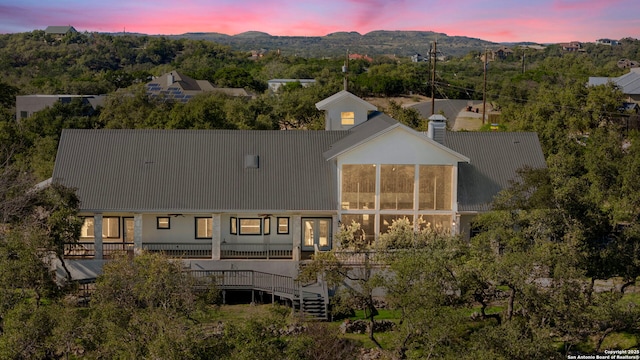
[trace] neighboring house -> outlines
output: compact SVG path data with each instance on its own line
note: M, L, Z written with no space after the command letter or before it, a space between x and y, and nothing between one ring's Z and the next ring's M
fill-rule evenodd
M194 79L175 70L155 78L146 84L147 94L152 97L172 100L185 103L189 101L193 96L207 92L220 92L230 96L247 97L251 97L244 88L220 88L214 87L208 80L198 80Z
M636 61L628 59L622 59L617 62L617 66L620 68L624 69L629 68L635 68L640 66L640 63Z
M509 56L513 54L513 50L505 46L503 46L498 49L493 51L493 58L496 59L505 60Z
M315 104L326 116L326 131L187 130L62 130L52 181L76 189L81 202L80 213L85 219L79 244L67 244L65 254L67 264L76 278L96 276L104 260L118 252L159 251L185 259L186 268L204 270L248 270L295 277L300 261L309 258L314 252L332 249L338 244L334 236L342 224L360 223L365 237L371 242L396 219L406 217L414 223L470 236L472 217L489 209L493 197L517 177L516 170L525 166L538 168L546 165L536 133L514 133L448 132L443 121L431 121L428 134L417 132L380 112L372 105L345 90Z
M631 68L629 72L619 77L615 77L611 78L607 77L589 77L588 85L593 86L606 84L610 82L619 87L624 94L628 97L626 101L631 102L640 103L640 68Z
M304 87L306 87L316 83L316 79L270 79L272 80L268 80L268 89L273 92L278 92L279 88L284 85L290 83L299 83Z
M90 105L94 110L104 105L106 99L106 95L26 95L22 96L16 96L16 119L19 120L30 117L36 112L52 106L57 102L65 103L69 103L74 99L81 98L83 102Z
M59 40L69 33L77 33L77 30L72 26L48 26L45 30L45 34L53 36L56 40Z
M372 61L373 63L373 59L367 55L363 55L355 53L351 54L349 54L348 57L349 60L364 60L371 63Z
M570 52L574 52L579 51L582 49L582 45L580 42L576 41L571 41L573 42L565 43L561 43L559 44L564 51Z
M606 45L610 46L617 45L620 43L616 40L614 40L603 38L604 39L599 39L595 41L596 45Z

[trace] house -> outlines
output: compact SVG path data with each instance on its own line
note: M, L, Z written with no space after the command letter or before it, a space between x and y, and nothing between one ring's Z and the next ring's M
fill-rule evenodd
M431 121L428 133L418 132L381 113L372 105L344 90L316 104L317 108L325 112L326 131L231 130L63 130L51 181L75 188L81 201L80 214L85 219L80 242L64 247L68 267L77 278L95 276L104 261L117 252L160 251L184 259L186 268L201 271L256 271L294 278L300 262L316 252L332 249L338 245L334 236L342 224L361 223L364 238L372 242L396 219L407 217L418 226L428 226L469 236L473 217L489 209L493 197L517 177L516 170L525 166L545 168L545 160L536 133L468 132L448 132L444 121Z
M363 60L368 62L372 64L373 60L370 56L366 55L363 55L355 53L351 53L348 55L348 59L351 60Z
M48 26L45 30L45 34L53 36L56 40L60 40L66 35L70 33L76 33L78 32L74 27L69 25L70 26Z
M559 44L562 49L563 50L569 52L574 52L579 51L582 49L582 45L580 42L576 41L572 41L568 43L561 43Z
M513 54L513 50L505 46L503 46L498 49L493 51L493 58L502 60L507 59L507 57Z
M269 79L268 82L268 89L272 92L277 93L280 87L286 84L293 83L300 83L303 87L307 87L311 85L316 83L316 79Z
M637 61L632 60L628 59L622 59L617 62L617 66L620 68L624 69L629 68L635 68L640 66L640 63Z
M55 103L59 102L64 104L69 103L74 99L81 99L83 103L90 105L94 110L104 105L106 99L106 95L24 95L22 96L16 96L16 119L19 120L30 117L36 112L44 109L48 107L52 107Z
M613 40L605 38L601 39L599 39L595 41L596 45L605 45L610 46L619 45L619 43L617 40Z
M220 92L230 96L245 97L251 97L244 88L222 88L214 87L208 80L197 80L187 76L175 70L154 78L154 79L146 84L147 93L150 97L166 99L184 103L188 102L193 96L207 92Z
M418 53L416 53L412 55L411 54L410 58L412 62L418 62L429 61L429 58L427 57L425 57Z
M588 86L594 86L606 84L610 82L619 87L624 94L628 97L626 101L631 102L640 103L640 68L631 68L629 72L619 77L589 77Z

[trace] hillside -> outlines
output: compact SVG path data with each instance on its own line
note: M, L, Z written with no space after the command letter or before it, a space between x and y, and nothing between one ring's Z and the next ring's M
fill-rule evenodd
M274 51L278 50L285 55L295 55L304 57L342 56L346 51L373 56L386 55L394 55L404 57L417 53L426 54L434 40L438 40L438 49L446 56L459 56L464 55L471 51L479 51L484 49L488 46L497 46L498 44L479 39L460 36L449 36L445 34L428 31L375 31L362 35L356 32L342 32L332 33L325 36L275 36L262 32L251 31L235 35L228 35L217 33L187 33L179 35L170 35L166 38L178 39L182 38L204 40L208 40L221 44L228 45L237 50L246 51L265 49Z

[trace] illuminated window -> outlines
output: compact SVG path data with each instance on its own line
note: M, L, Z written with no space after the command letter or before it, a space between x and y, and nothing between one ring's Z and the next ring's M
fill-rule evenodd
M196 217L195 219L196 235L195 233L197 239L208 239L212 238L212 218L208 217Z
M415 174L415 165L381 165L380 188L380 208L386 210L402 210L413 209Z
M449 215L420 215L420 219L418 222L421 229L428 227L432 228L433 230L446 231L451 231L452 223L452 217Z
M168 217L157 217L157 229L170 229L170 218Z
M102 228L102 234L103 238L119 238L120 234L119 233L119 227L120 217L103 217Z
M355 112L341 112L341 125L354 125L355 120L354 113Z
M375 203L376 173L375 165L369 164L362 165L342 165L342 197L341 202L343 210L364 209L374 209Z
M278 224L278 228L277 233L280 234L288 234L289 232L289 218L287 217L279 217L277 218Z
M230 233L234 235L238 234L237 233L237 220L235 217L231 217L230 220Z
M444 165L421 165L419 172L419 210L452 210L452 166Z
M269 217L265 217L263 221L264 233L265 235L269 235L270 233L270 219Z
M79 235L83 238L93 238L94 236L94 218L92 217L84 217L84 222L81 229L81 235Z
M239 235L259 235L262 233L262 229L261 224L262 222L260 218L239 218Z
M375 214L343 214L341 217L342 226L351 226L353 222L360 224L360 231L355 234L358 239L356 240L362 240L363 236L365 241L369 244L373 243L375 236Z

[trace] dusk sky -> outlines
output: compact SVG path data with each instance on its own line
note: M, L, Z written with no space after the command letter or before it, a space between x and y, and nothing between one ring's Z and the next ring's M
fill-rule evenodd
M509 42L530 41L542 43L552 43L572 41L591 42L601 38L620 39L625 37L640 38L640 0L424 0L325 0L321 1L285 0L124 0L98 1L75 0L0 0L0 33L28 32L52 25L72 25L80 32L135 32L149 34L181 34L189 32L215 32L233 35L247 31L262 31L272 35L321 36L340 31L355 31L361 34L376 30L413 30L441 32L451 36L467 36L495 42Z

